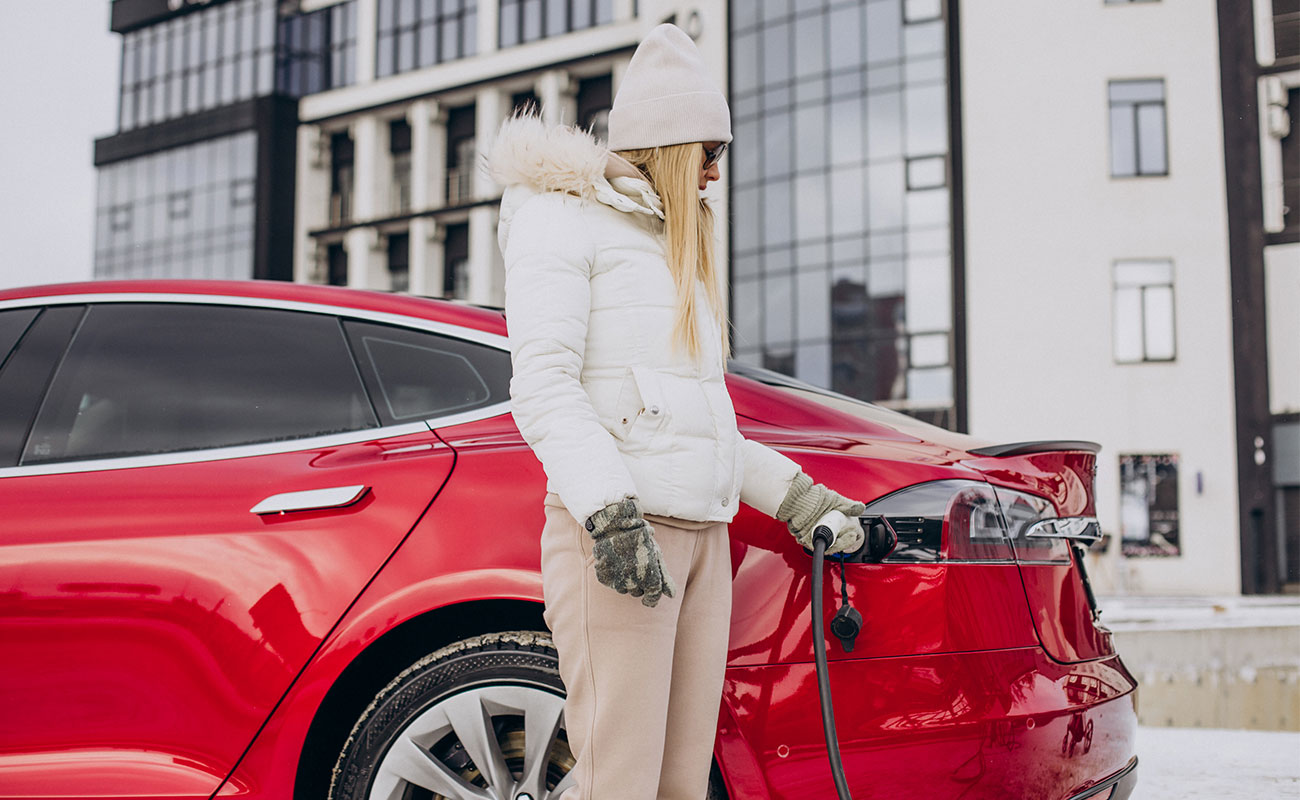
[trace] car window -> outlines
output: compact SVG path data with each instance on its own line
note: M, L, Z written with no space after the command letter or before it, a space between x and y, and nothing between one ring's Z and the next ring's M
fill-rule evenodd
M293 311L196 304L145 304L107 304L91 307L60 365L22 456L23 464L192 450L282 440L377 427L378 422L363 389L337 318Z
M508 352L485 345L433 333L347 319L344 324L376 409L386 424L423 420L464 412L506 401L508 397L511 364Z
M39 308L21 308L4 311L0 311L0 368L2 368L10 353L39 311Z
M54 371L85 311L84 305L54 307L43 310L12 350L0 371L0 466L13 466L17 463L42 397Z

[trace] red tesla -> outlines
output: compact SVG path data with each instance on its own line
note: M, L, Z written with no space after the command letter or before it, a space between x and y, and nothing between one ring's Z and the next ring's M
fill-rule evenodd
M562 685L543 617L539 559L544 474L507 413L510 364L502 312L447 302L341 289L260 282L108 282L0 291L0 798L553 799L568 786ZM1081 442L986 443L763 370L735 365L727 380L741 430L795 458L813 478L870 503L863 523L891 544L826 561L824 600L826 618L847 599L865 618L855 641L827 635L830 683L847 781L859 798L1127 798L1135 782L1136 686L1096 615L1080 553L1097 534L1092 486L1096 446ZM710 793L715 798L834 798L819 708L810 619L811 558L777 522L745 507L731 526L734 608Z

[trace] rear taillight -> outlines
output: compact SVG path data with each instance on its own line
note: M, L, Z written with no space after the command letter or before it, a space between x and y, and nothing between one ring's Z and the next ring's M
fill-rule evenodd
M961 480L944 480L912 486L879 499L868 506L864 515L869 525L885 524L897 535L898 545L884 561L888 563L929 563L943 561L976 561L1009 562L1013 561L1013 552L993 489L984 482ZM852 561L866 560L862 551L848 558Z
M1042 524L1058 519L1056 510L1049 500L1028 493L996 486L994 490L1002 513L1007 523L1007 528L1016 559L1022 562L1068 563L1070 559L1069 547L1063 539L1029 536L1031 531L1038 530Z

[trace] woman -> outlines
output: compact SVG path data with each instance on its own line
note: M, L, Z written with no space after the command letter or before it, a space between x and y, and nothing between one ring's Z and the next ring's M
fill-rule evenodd
M831 508L855 516L865 509L808 478L793 461L740 435L724 381L726 345L723 281L713 250L713 216L698 193L719 176L717 162L731 138L729 112L723 95L708 81L698 52L686 33L667 23L652 30L631 59L609 117L609 148L573 128L548 128L534 116L518 116L506 122L487 160L493 177L506 186L498 235L506 266L506 313L514 370L510 388L513 417L549 477L541 548L546 620L552 631L568 696L564 710L568 739L576 758L576 787L564 800L701 800L706 792L727 648L731 594L728 525L740 501L787 522L793 535L809 547L812 525ZM860 547L863 532L851 521L830 552Z

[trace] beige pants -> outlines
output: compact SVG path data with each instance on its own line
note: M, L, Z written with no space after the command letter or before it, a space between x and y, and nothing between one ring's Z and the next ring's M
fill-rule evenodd
M541 563L545 600L545 617L558 650L560 673L567 690L565 721L570 746L575 756L576 788L565 792L562 800L704 800L711 761L728 644L731 597L730 551L726 523L692 523L655 518L649 519L677 590L675 598L663 597L653 609L643 606L639 598L618 594L597 582L592 564L590 535L551 493L547 495L541 546Z

